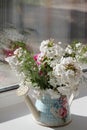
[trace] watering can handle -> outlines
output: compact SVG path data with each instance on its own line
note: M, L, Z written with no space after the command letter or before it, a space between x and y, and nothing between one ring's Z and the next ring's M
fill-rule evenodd
M29 109L32 113L36 120L38 120L40 116L40 113L36 108L31 99L29 95L28 96L29 88L26 86L22 87L19 87L17 90L17 95L19 96L23 96L26 103Z

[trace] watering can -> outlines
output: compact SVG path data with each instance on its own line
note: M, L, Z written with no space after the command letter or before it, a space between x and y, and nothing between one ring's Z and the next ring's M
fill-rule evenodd
M46 93L46 95L41 97L41 99L37 99L35 103L35 105L28 93L29 89L28 91L28 87L19 87L17 91L17 95L19 96L23 96L24 97L24 101L25 101L29 109L37 123L38 123L45 126L50 127L63 126L70 123L71 121L70 105L72 101L74 96L72 95L74 94L71 95L69 99L68 100L66 95L62 95L58 98L54 98L52 99L49 94L48 96Z

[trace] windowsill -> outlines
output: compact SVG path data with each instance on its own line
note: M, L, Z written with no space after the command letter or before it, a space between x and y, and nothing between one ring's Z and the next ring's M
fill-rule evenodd
M0 129L3 130L10 130L14 129L15 130L15 129L20 130L18 129L25 130L23 129L29 130L30 128L30 130L34 129L43 130L86 130L87 128L87 108L86 110L87 106L87 96L80 98L74 100L71 106L72 122L69 124L63 127L59 127L57 129L57 127L55 128L45 127L38 124L34 121L31 114L27 113L27 115L24 115L11 120L5 121L7 122L2 122L0 125ZM27 105L25 108L26 110ZM83 109L84 107L84 111ZM15 114L17 114L16 112Z
M0 93L1 93L13 90L17 89L19 86L20 85L15 85L11 86L3 88L0 89Z

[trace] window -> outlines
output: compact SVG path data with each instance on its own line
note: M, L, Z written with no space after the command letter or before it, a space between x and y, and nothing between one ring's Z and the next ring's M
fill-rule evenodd
M60 41L64 43L70 43L75 40L77 40L86 43L87 37L87 25L86 27L87 19L87 0L0 0L0 29L1 33L0 34L6 29L8 30L10 27L10 29L15 28L18 32L22 34L28 39L27 44L29 44L29 46L32 46L35 51L37 51L40 43L43 40L50 39L48 38L53 38L57 41ZM3 48L0 48L0 53L2 52L1 49ZM0 44L2 44L1 41Z

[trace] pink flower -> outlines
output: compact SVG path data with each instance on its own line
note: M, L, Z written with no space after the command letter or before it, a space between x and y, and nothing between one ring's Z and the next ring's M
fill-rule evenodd
M59 117L63 118L67 116L67 109L64 107L62 107L58 109L58 113Z
M37 61L38 57L39 54L35 54L37 55L34 55L34 60Z
M12 50L3 49L3 51L6 56L6 57L11 56L13 55L14 51Z
M34 60L36 61L37 65L40 65L41 63L39 60L40 53L35 55L34 56Z

